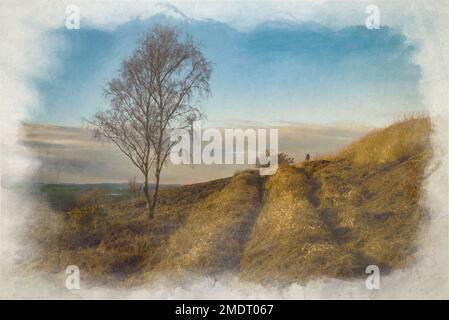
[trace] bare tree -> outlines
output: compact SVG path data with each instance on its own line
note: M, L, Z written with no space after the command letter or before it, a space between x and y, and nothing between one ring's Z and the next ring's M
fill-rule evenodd
M204 57L198 46L189 35L182 35L176 28L168 26L157 26L146 34L131 57L123 61L118 77L109 82L104 92L106 97L110 98L111 106L107 111L97 113L89 123L94 126L96 138L110 140L119 148L142 173L144 180L143 190L147 203L148 215L151 219L154 213L158 195L161 171L175 142L170 142L170 130L174 128L187 128L192 118L203 117L197 106L202 96L209 94L209 81L211 73L211 62ZM150 174L154 175L154 189L152 199L149 193Z

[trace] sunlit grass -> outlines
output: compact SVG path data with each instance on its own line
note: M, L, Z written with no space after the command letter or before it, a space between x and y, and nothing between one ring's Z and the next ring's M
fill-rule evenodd
M319 277L347 278L365 276L364 271L368 264L376 264L385 272L412 264L417 244L417 235L425 214L421 206L421 189L426 165L432 154L430 141L431 123L428 117L420 115L401 120L385 129L374 131L335 154L294 165L283 164L276 175L264 178L251 171L236 172L234 177L171 189L163 190L155 217L150 222L145 213L145 200L139 197L114 203L96 203L94 193L77 199L83 204L70 211L42 217L32 225L31 234L38 245L32 267L61 273L70 264L77 264L88 278L105 281L119 280L134 284L157 272L192 272L211 275L231 271L249 279L262 282L300 282Z

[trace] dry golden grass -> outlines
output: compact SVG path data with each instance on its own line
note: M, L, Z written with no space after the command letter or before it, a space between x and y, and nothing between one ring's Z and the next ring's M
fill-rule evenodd
M316 187L304 170L295 168L291 166L282 166L278 171L276 175L269 178L265 186L265 196L263 209L259 215L250 239L246 245L241 265L241 273L245 278L262 282L292 282L320 276L339 276L350 270L352 265L351 256L345 252L341 252L320 217L314 193Z
M428 149L430 142L429 135L431 128L430 118L425 115L417 115L405 117L392 125L384 129L377 129L368 134L345 148L335 155L330 155L319 158L326 160L347 159L352 160L355 164L366 165L375 165L408 158L414 155L430 149Z
M158 272L216 274L230 271L257 282L300 282L319 277L351 278L365 276L364 271L367 264L377 264L383 272L404 267L413 261L418 231L425 215L420 203L425 166L432 154L429 137L431 130L430 120L424 116L401 121L385 129L374 131L330 158L311 161L305 161L294 166L282 165L276 175L264 179L251 171L240 172L229 178L162 191L156 216L150 223L146 217L143 198L108 204L95 204L45 218L31 233L39 245L33 267L61 273L67 265L76 264L92 279L107 281L118 280L122 283L135 284Z
M137 199L115 203L84 207L65 212L43 216L38 222L38 228L33 223L31 234L38 246L33 266L49 271L60 272L64 270L67 265L76 264L92 279L108 281L112 278L122 280L142 270L149 265L155 265L160 261L159 252L173 232L179 228L191 211L194 204L203 201L208 197L224 188L230 182L230 178L173 189L162 190L158 212L150 223L145 213L145 199Z
M254 219L259 210L261 190L259 190L262 178L258 174L246 171L237 174L225 188L207 198L203 202L196 204L182 226L171 236L162 254L163 258L157 266L155 270L166 271L176 271L199 272L209 274L214 274L226 271L234 271L240 260L241 253Z

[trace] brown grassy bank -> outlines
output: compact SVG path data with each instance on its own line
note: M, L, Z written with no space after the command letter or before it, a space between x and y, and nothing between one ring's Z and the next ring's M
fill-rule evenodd
M402 268L413 261L418 231L425 214L420 203L421 187L427 162L431 156L430 135L431 127L429 118L422 117L397 123L385 129L373 132L331 157L280 167L276 175L264 179L253 171L242 172L232 177L163 191L157 213L153 221L148 222L145 212L143 199L134 199L112 204L100 204L83 207L49 217L32 232L38 246L32 267L60 273L67 265L76 264L89 278L107 281L113 279L135 283L156 272L194 272L200 274L215 275L230 271L238 274L244 278L264 283L272 281L286 283L321 277L347 278L363 276L367 264L376 264L384 271Z

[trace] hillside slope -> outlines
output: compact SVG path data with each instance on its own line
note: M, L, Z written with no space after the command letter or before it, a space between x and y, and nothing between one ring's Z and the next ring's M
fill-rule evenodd
M377 264L383 272L406 266L411 260L416 247L415 242L423 213L420 203L420 189L424 175L425 166L431 155L429 135L431 122L426 118L401 122L381 131L371 133L334 156L327 159L300 163L293 167L282 167L275 176L269 178L265 186L265 202L250 239L245 249L242 261L242 272L244 276L261 281L270 280L269 274L277 275L277 281L295 281L324 276L340 278L362 276L367 265Z
M143 199L134 199L113 204L103 204L80 208L48 218L32 233L39 245L33 265L38 268L59 272L74 261L90 277L106 281L111 278L135 283L159 272L191 272L214 275L229 271L237 273L243 278L260 282L300 282L319 277L332 277L343 278L364 276L366 265L376 264L384 271L403 267L412 262L419 228L425 215L420 205L420 192L426 165L431 156L430 137L431 126L429 118L419 118L401 122L370 134L333 156L290 166L281 166L276 175L265 178L252 171L245 171L228 178L163 191L157 213L153 221L146 220Z

